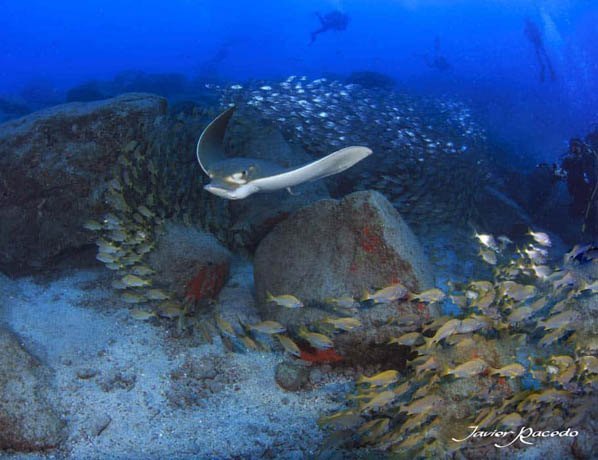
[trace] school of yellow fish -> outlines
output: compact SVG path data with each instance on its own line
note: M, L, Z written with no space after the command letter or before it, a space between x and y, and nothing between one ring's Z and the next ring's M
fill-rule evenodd
M546 233L529 231L531 242L524 247L511 249L513 243L505 237L475 234L482 251L490 251L494 256L480 256L494 269L492 279L451 285L447 298L461 309L459 316L435 318L420 328L390 339L389 346L411 347L413 357L404 370L387 369L374 375L361 377L355 381L355 392L347 397L346 407L335 413L320 417L319 425L330 432L331 439L343 439L341 434L351 429L350 441L379 450L399 453L415 458L442 458L468 446L452 441L453 437L461 439L470 432L467 427L475 425L491 429L515 429L524 425L539 429L552 427L556 418L565 426L578 426L589 417L598 380L598 339L595 328L598 305L598 292L595 279L585 279L566 263L558 268L548 266L548 251L552 243ZM445 295L434 291L409 297L422 301L441 301ZM538 273L538 265L545 267Z
M171 129L143 144L134 140L121 147L118 153L118 158L112 168L111 177L103 192L103 201L108 210L101 217L82 223L85 229L96 234L98 251L96 258L115 274L112 285L124 303L132 305L131 315L134 319L147 320L157 317L175 319L182 323L190 309L189 303L167 291L165 286L156 285L155 270L149 265L148 256L154 248L166 219L215 231L209 225L210 213L218 211L210 204L210 197L202 189L202 177L190 168L183 167L178 163L187 161L172 153L178 150L176 131L179 127L175 124ZM145 309L140 309L140 305L145 305Z

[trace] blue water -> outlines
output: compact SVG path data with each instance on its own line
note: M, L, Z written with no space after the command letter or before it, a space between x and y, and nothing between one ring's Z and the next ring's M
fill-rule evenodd
M343 75L362 70L382 72L396 79L399 87L429 93L454 93L468 98L499 140L522 155L551 161L560 155L569 137L584 134L596 119L598 93L598 2L587 0L483 1L464 0L300 1L190 0L154 1L87 1L3 0L0 18L0 95L6 97L17 94L59 103L69 88L92 79L107 80L125 70L180 73L191 79L209 71L210 76L231 81L276 78L297 74L315 78L326 74ZM555 68L556 80L540 82L534 48L524 34L524 17L529 17L540 31L547 52ZM308 47L310 32L319 27L316 12L326 13L338 9L350 17L346 30L321 33L313 45ZM423 55L433 55L436 37L442 54L452 67L444 72L426 65ZM31 95L32 85L39 91Z

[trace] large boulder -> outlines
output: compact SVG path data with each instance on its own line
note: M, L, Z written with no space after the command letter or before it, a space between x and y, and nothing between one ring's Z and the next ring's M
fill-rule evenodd
M245 249L252 254L261 240L275 225L288 217L292 212L317 200L330 197L324 181L317 181L304 184L294 188L291 193L285 190L272 193L256 194L242 200L230 201L230 208L232 221L232 246ZM286 168L311 162L315 159L309 155L298 145L288 143L279 131L271 127L258 124L249 128L249 132L244 133L243 139L235 149L245 156L275 162Z
M301 209L279 224L266 236L257 249L254 263L256 291L259 304L264 304L267 290L275 294L292 294L308 303L320 303L327 298L345 296L361 296L365 290L383 287L399 281L414 292L429 287L433 284L431 271L418 240L398 213L382 194L372 191L352 193L341 200L324 199Z
M49 449L59 446L64 438L64 423L49 400L49 371L20 345L18 339L11 333L0 325L0 451L10 449L20 451L32 451Z
M0 125L0 270L12 275L36 270L69 253L93 242L93 235L82 228L83 222L92 217L96 218L107 209L102 197L108 180L112 178L112 167L116 162L123 148L134 141L142 143L156 127L157 119L167 111L166 100L158 96L134 93L99 102L66 104L46 109Z
M255 254L254 270L257 304L264 319L273 319L296 331L301 324L313 323L330 316L331 312L323 307L327 299L348 296L359 298L366 290L371 291L400 281L410 291L417 292L433 286L433 279L430 268L418 240L391 204L379 192L367 191L353 193L340 200L325 199L301 209L276 226L261 242ZM359 309L357 314L364 326L350 333L337 336L335 343L340 352L357 347L366 347L369 342L380 343L399 330L391 326L392 320L402 315L411 314L422 318L434 315L436 311L416 302L403 301ZM307 307L300 309L286 309L266 302L267 291L274 295L291 294L302 300Z

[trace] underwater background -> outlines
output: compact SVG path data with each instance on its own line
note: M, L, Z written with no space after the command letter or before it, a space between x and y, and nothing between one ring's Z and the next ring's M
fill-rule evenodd
M3 459L449 458L595 458L598 283L598 3L591 0L499 0L263 1L0 1L0 454Z

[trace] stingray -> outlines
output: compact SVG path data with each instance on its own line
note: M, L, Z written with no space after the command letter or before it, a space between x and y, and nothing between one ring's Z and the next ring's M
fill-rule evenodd
M206 127L201 135L197 144L196 155L201 168L212 181L204 187L207 191L223 198L234 200L243 199L257 192L269 192L286 189L291 193L291 187L307 182L324 178L344 171L371 154L372 152L368 147L354 146L344 148L315 161L301 166L285 168L280 165L270 161L241 157L227 158L224 151L223 141L227 126L234 111L234 106L223 112Z

